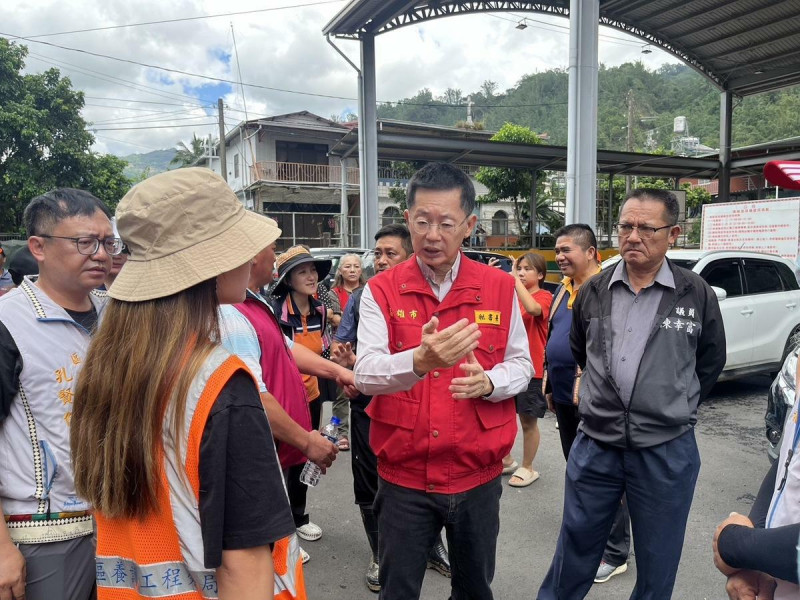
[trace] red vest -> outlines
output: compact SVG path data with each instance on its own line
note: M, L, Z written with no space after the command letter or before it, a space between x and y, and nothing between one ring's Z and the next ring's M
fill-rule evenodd
M255 329L261 350L261 362L262 378L268 390L292 419L308 431L312 430L305 385L292 354L285 341L278 320L266 304L254 298L249 293L244 303L236 304L235 308L245 316ZM285 443L277 443L278 455L282 470L304 463L306 458L301 451Z
M511 450L516 436L516 418L513 398L492 402L482 399L454 400L448 389L452 378L463 376L463 370L457 365L451 368L434 370L408 391L375 396L366 411L371 418L370 443L378 459L378 470L381 477L394 484L414 489L449 494L470 490L499 476L502 470L502 459ZM464 318L479 324L482 334L474 356L487 371L504 360L514 299L515 281L504 272L478 263L462 255L458 274L450 291L440 304L422 273L415 257L371 279L368 285L387 322L390 354L406 351L420 345L422 327L434 314L439 318L439 331Z

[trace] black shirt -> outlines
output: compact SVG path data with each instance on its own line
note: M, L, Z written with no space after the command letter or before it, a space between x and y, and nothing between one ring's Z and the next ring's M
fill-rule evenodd
M794 583L798 583L798 554L797 547L800 534L800 523L787 525L769 529L765 528L767 516L778 472L778 462L776 459L763 481L749 516L755 528L738 525L729 525L722 530L718 539L718 548L722 559L731 567L759 571L780 579Z
M268 545L294 533L295 527L285 490L269 424L256 387L248 374L240 371L233 376L220 393L209 415L201 441L199 463L200 497L199 508L204 549L205 568L220 567L223 550L242 549Z

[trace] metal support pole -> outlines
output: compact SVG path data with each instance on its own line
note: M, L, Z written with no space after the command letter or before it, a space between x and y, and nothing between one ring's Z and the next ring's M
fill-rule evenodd
M340 157L341 183L340 210L340 241L341 247L348 247L348 216L349 212L347 190L347 174L346 159Z
M570 0L570 31L568 109L568 140L566 185L566 224L581 222L595 228L597 137L598 50L599 16L599 0Z
M220 97L218 100L218 115L220 140L219 144L220 174L227 183L227 168L226 155L225 134L224 111L224 106L223 101Z
M726 90L721 93L720 100L720 148L719 152L720 166L717 201L726 202L730 200L730 177L731 171L730 167L731 159L732 105L733 94L730 90Z
M340 228L343 247L348 247L350 243L349 238L350 227L349 216L349 205L347 193L346 159L353 150L353 148L340 157L340 167L342 170L341 179L342 183L341 202L340 208L341 214L341 219ZM358 112L359 120L363 114L362 93L362 76L361 71L340 48L336 47L329 34L325 39L336 51L357 73L358 91L359 99ZM363 173L363 127L358 127L358 136L359 165L361 165L360 173ZM360 190L365 189L363 180L360 178Z
M531 178L532 182L531 187L530 219L531 248L537 248L537 193L538 171L534 170L531 174Z
M609 172L608 179L608 186L609 190L608 195L607 227L607 234L608 248L612 248L613 210L613 190L614 174Z
M375 50L375 41L373 35L365 34L361 41L361 71L362 75L360 93L362 114L359 115L359 131L363 131L363 160L360 166L361 170L361 246L371 244L379 227L378 206L378 190L377 171L378 163L377 140L377 112Z

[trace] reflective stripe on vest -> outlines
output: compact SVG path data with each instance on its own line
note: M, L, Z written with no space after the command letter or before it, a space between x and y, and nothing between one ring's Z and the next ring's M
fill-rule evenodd
M195 600L218 598L215 569L204 568L202 535L199 513L199 459L202 436L209 414L221 391L233 375L240 370L249 371L240 359L217 347L211 353L192 382L187 397L184 415L184 436L177 450L172 443L172 411L168 410L164 422L163 451L158 454L163 466L155 511L141 519L108 519L97 513L98 531L96 580L99 600L130 600L140 598L180 596ZM276 548L286 547L284 552L274 552L273 561L280 555L283 561L275 567L275 597L282 600L305 599L302 565L298 544L287 539L277 543Z

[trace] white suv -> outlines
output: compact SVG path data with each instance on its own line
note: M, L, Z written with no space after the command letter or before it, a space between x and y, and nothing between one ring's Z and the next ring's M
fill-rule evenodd
M757 372L777 372L800 336L800 288L793 263L778 256L753 252L728 251L674 250L667 253L667 257L675 264L700 274L714 289L718 297L724 323L727 349L727 361L720 381ZM620 259L615 256L602 263L605 270Z

